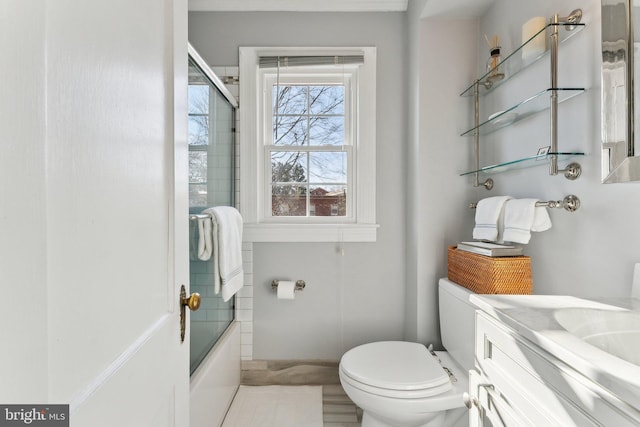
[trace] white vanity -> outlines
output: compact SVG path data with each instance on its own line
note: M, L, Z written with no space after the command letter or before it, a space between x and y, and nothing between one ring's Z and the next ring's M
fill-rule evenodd
M619 427L640 425L640 298L630 298L590 300L564 296L472 295L471 300L479 309L476 313L476 336L475 340L476 368L470 375L470 395L468 404L471 408L470 427L489 426L606 426Z

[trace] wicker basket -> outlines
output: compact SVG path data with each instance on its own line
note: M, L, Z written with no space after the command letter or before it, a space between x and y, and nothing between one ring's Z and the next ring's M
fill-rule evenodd
M459 250L454 245L448 248L448 279L479 294L532 294L533 285L530 264L530 258L525 256L505 257L490 257Z

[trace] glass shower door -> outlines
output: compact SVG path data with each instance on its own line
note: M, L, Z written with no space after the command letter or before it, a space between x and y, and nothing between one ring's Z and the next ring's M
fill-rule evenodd
M198 292L201 296L201 306L199 310L191 313L190 331L191 337L191 374L196 369L234 318L235 296L225 303L220 294L215 294L213 283L213 257L207 260L201 260L198 256L198 244L199 238L198 221L207 220L198 215L205 209L214 206L234 206L235 202L235 108L220 91L208 76L213 74L205 65L199 64L190 54L189 61L189 169L190 275L190 292Z

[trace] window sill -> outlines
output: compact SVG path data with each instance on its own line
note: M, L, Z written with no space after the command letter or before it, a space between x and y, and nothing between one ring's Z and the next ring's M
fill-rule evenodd
M243 233L243 241L248 242L376 242L378 224L365 224L361 225L349 224L267 224L245 223Z

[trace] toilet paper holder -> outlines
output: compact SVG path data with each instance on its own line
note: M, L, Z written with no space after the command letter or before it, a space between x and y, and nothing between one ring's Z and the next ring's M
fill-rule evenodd
M303 280L297 280L295 283L295 291L300 291L304 289L306 285L305 281ZM272 290L277 290L279 284L279 280L275 279L274 279L271 284Z

